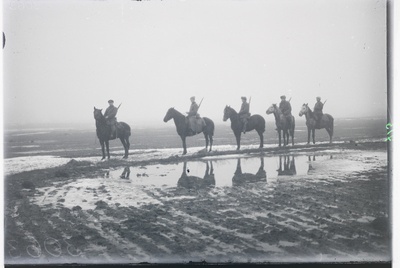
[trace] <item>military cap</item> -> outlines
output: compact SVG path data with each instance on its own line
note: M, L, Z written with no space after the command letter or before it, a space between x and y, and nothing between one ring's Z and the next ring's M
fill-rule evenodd
M248 99L244 96L243 96L240 98L246 100Z
M191 96L193 97L190 97L190 100L195 100L195 96Z
M109 100L108 103L114 103L114 101L113 100Z
M317 96L319 97L316 97L317 100L321 100L321 97Z
M279 98L284 99L286 99L286 97L287 96L283 95Z

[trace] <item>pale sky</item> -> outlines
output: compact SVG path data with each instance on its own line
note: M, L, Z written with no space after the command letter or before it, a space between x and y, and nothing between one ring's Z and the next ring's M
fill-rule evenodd
M162 120L168 108L174 107L183 113L189 110L191 96L196 96L198 103L204 97L199 113L221 124L225 105L230 105L238 111L241 104L240 96L251 97L251 113L261 114L268 121L274 121L273 117L264 113L272 103L279 103L279 97L284 94L291 99L293 114L297 117L302 103L314 105L316 96L321 96L323 102L327 100L324 111L336 118L372 116L386 117L386 1L380 0L241 0L131 1L126 0L82 1L11 1L5 0L3 9L4 30L7 40L4 55L4 120L6 127L13 125L66 123L94 125L93 106L106 109L108 99L114 99L116 106L122 102L117 119L138 126L145 126L149 124L166 125Z

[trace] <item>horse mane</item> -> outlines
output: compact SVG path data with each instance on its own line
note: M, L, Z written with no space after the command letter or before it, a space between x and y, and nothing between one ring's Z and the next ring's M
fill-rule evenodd
M236 114L237 114L236 110L233 108L229 106L226 107L228 108Z

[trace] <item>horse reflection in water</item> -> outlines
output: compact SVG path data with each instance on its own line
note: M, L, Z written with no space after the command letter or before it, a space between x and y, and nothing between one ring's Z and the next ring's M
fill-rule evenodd
M130 173L130 167L128 166L126 167L125 167L121 175L120 176L121 179L129 179Z
M279 159L279 167L277 170L278 172L278 176L284 176L282 175L291 176L296 175L297 173L296 171L295 160L294 156L280 156ZM283 162L283 166L282 165ZM282 160L283 158L283 161Z
M204 177L202 178L194 176L189 176L190 170L187 169L187 163L185 160L183 167L183 171L181 176L179 180L178 181L178 187L183 187L189 189L202 189L211 188L215 187L215 182L214 171L212 161L208 162L207 160L206 165L206 169Z
M237 166L236 170L232 179L232 185L234 186L238 186L243 185L248 183L265 182L267 181L267 177L266 172L264 169L264 158L260 157L260 166L256 174L247 173L243 173L242 170L241 165L241 161L240 157L237 161Z
M308 156L308 163L309 161L308 165L308 169L307 174L309 174L309 172L315 169L312 165L312 161L315 161L316 159L314 154L313 158L310 157L312 156Z

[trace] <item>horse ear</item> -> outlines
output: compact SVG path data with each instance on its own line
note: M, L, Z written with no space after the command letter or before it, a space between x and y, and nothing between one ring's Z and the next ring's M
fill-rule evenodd
M94 105L94 110L96 110L96 107Z

